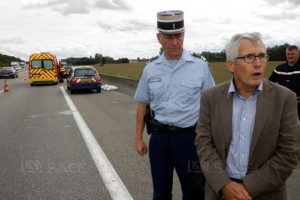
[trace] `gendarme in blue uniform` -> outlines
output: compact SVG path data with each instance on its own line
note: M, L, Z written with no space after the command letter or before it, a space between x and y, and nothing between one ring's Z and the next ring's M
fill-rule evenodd
M173 173L175 169L181 184L182 196L182 200L191 200L193 196L198 199L204 196L203 186L204 178L200 168L196 152L195 143L195 125L199 117L200 98L203 91L214 85L213 79L208 64L199 58L194 57L187 51L182 49L185 29L183 15L183 11L177 10L171 10L167 11L162 11L157 13L157 28L159 32L157 38L159 42L164 50L164 54L151 61L144 69L135 94L134 99L138 101L137 114L136 139L136 149L140 155L144 155L149 148L149 156L153 186L153 200L172 200ZM142 139L144 122L147 123L147 132L151 134L148 148ZM196 187L191 181L194 174L197 174L197 180L202 180L201 185ZM154 114L155 121L147 115L143 116L147 111L148 103Z
M198 119L200 104L200 98L202 93L207 89L215 85L215 83L212 77L209 66L202 60L191 55L188 51L184 50L180 60L178 60L177 64L173 65L162 55L148 64L145 68L143 72L134 97L136 101L142 102L150 104L151 109L155 112L155 119L161 123L184 128L185 127L189 127L195 125Z

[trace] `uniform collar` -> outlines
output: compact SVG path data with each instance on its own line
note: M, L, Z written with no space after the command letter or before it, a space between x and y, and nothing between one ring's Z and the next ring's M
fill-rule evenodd
M182 55L181 56L179 60L177 61L180 62L185 61L192 62L194 61L193 57L191 55L187 50L183 49ZM159 58L154 61L156 62L154 63L159 64L167 60L165 56L164 55L163 53L160 57L159 55ZM166 61L165 63L167 63Z

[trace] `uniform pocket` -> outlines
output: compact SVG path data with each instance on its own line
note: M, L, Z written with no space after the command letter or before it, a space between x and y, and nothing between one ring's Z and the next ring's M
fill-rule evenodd
M160 104L159 103L159 100L161 100L164 92L163 93L164 89L164 85L163 82L151 82L150 84L149 82L150 97L150 101L156 105Z
M183 102L187 102L194 101L199 97L201 90L202 85L202 81L200 80L181 80L180 83L180 91L181 101Z

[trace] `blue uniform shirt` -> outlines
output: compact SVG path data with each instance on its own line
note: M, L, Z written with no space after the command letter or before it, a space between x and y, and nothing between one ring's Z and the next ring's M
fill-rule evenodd
M188 51L184 50L180 59L173 65L162 55L148 64L144 69L135 94L134 98L136 101L150 104L151 109L155 112L155 119L161 123L181 127L189 127L195 125L198 119L199 115L200 102L201 94L207 89L215 85L214 81L207 63L200 59L192 56Z

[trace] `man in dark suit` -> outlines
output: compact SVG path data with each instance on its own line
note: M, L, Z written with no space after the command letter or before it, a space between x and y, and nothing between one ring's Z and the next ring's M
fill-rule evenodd
M300 132L300 125L297 113L297 99L296 94L284 87L264 79L264 72L269 58L259 33L244 33L234 35L226 46L225 50L227 59L226 64L227 68L232 74L232 80L209 89L202 95L201 102L200 117L197 124L197 135L196 140L197 152L203 172L207 181L205 188L205 200L216 200L220 199L233 200L237 199L244 200L248 199L259 200L286 200L287 198L285 182L297 165L299 148L297 142Z

